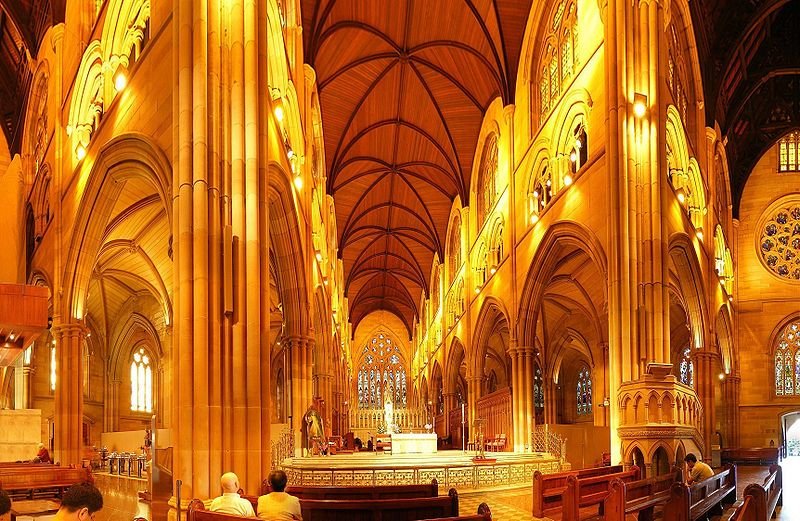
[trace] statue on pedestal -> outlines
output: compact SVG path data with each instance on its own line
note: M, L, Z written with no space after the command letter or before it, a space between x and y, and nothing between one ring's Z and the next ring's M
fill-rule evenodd
M304 416L304 420L308 446L308 455L318 454L323 456L327 451L327 441L324 430L324 423L322 415L319 410L317 401L315 399L315 403L310 406Z

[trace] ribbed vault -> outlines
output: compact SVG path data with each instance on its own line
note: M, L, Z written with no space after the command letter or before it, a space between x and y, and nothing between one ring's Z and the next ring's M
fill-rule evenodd
M305 57L317 72L325 143L329 190L336 202L340 254L344 261L346 286L354 327L367 313L381 308L399 315L410 332L422 293L429 295L431 265L435 254L443 258L446 228L452 202L457 194L468 205L471 169L483 115L490 102L499 96L506 103L512 102L522 38L532 1L528 0L401 0L386 2L367 2L356 0L304 0L302 4Z

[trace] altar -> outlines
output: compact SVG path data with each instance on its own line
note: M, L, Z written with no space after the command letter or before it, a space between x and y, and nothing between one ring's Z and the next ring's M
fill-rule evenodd
M437 433L396 433L391 435L392 450L392 454L433 454L437 452Z

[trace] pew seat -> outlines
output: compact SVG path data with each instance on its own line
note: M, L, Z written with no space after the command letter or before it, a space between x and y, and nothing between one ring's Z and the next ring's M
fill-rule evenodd
M754 514L754 519L761 521L766 521L775 515L776 508L782 504L782 468L778 465L774 465L770 466L770 473L761 484L754 483L748 485L745 489L744 494L745 498L750 497Z
M599 505L599 514L603 514L603 503L608 494L609 486L612 481L633 482L639 479L640 473L639 468L634 466L631 470L610 474L580 478L576 476L568 476L561 503L563 521L581 521L581 509Z
M726 448L721 450L721 460L722 464L742 464L765 465L774 465L778 464L779 458L779 451L778 447L763 447L759 448Z

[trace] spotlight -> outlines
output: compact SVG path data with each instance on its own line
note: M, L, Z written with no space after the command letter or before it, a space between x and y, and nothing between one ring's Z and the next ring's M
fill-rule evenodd
M573 179L571 175L571 174L566 174L564 178L564 184L565 186L569 186L573 183Z
M577 155L575 151L574 150L570 153L570 157L569 155L570 162L575 163L577 160Z
M297 175L294 179L294 184L297 190L298 190L302 189L303 185L303 180L301 176Z
M476 286L474 290L475 294L479 294L481 289L481 287L480 286Z
M578 149L578 150L582 148L582 145L581 140L576 138L575 144L575 148Z
M315 255L316 259L318 262L322 262L323 258L323 257L320 251L317 251Z
M494 266L490 268L490 274L495 274L497 270Z
M704 236L702 228L698 228L696 231L696 237L701 241L703 240Z
M79 143L76 148L75 151L76 156L79 161L84 159L87 153L86 147L81 143Z
M538 190L534 190L532 194L533 197L537 199L539 198L539 194Z
M685 192L683 188L679 188L676 192L677 198L679 202L679 203L684 204L686 200L686 196Z
M532 225L534 225L539 221L539 217L538 214L532 214L530 218L530 221Z
M720 379L718 380L723 380L725 376L724 373L719 373L718 378Z
M647 108L647 96L639 93L634 93L634 100L633 105L634 115L638 118L642 118L646 114Z
M282 101L278 100L273 110L275 117L279 123L282 123L284 118L284 111Z

